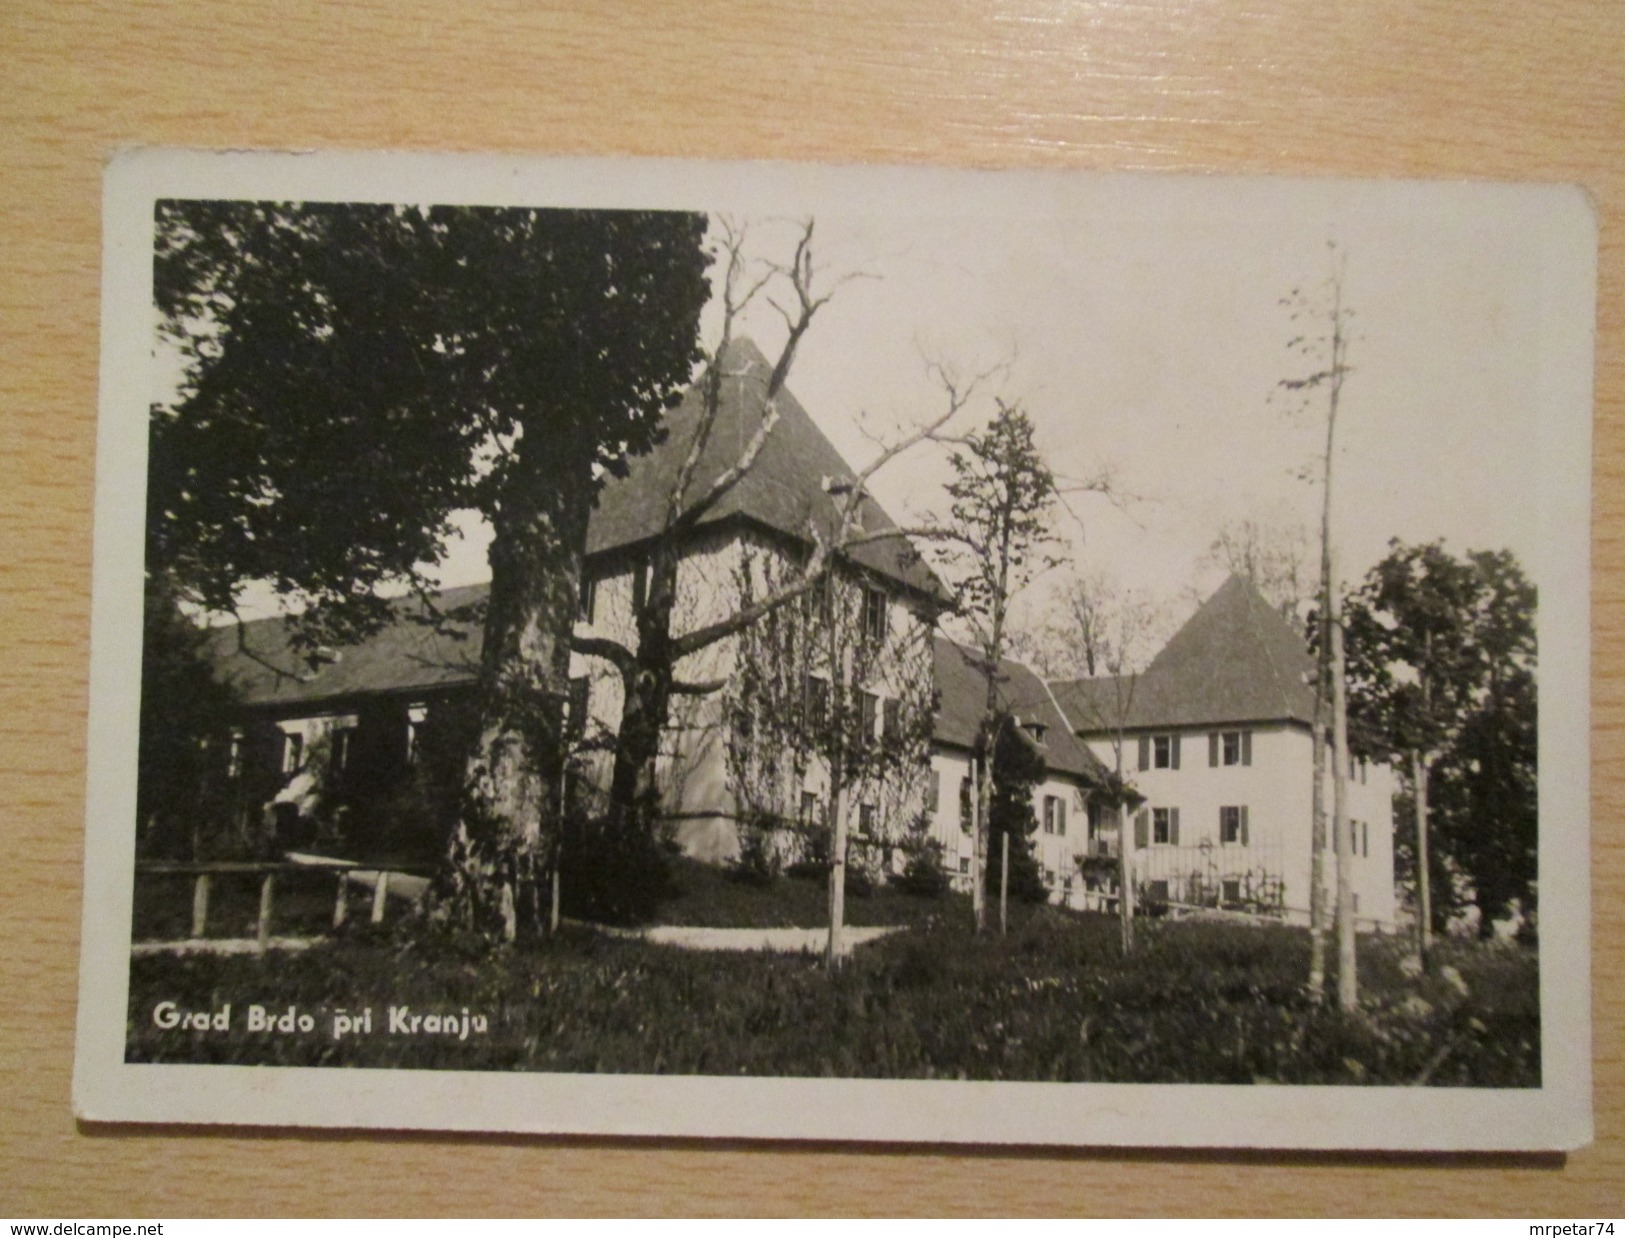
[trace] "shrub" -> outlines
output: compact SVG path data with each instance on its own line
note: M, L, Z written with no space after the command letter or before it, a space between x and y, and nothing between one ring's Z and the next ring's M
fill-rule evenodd
M851 897L866 899L872 897L875 891L875 884L866 868L849 863L846 868L844 887L846 894Z
M563 913L575 918L621 925L644 923L655 916L661 902L675 894L671 871L672 857L656 835L636 820L617 820L607 816L566 819L560 868L560 900Z
M938 840L930 839L911 850L902 873L891 878L893 884L904 892L926 898L941 898L950 891L951 881L943 861L943 846Z
M771 825L759 819L743 822L739 832L740 854L729 870L730 878L745 884L763 887L771 886L780 874L781 862L775 843Z

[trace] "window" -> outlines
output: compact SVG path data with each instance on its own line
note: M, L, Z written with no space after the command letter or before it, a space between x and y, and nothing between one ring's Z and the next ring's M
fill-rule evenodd
M1220 808L1220 840L1221 844L1248 845L1248 810L1246 806L1227 806Z
M330 740L330 759L329 772L333 775L342 774L349 766L353 756L354 738L356 729L353 725L334 728Z
M1063 877L1063 887L1065 891L1069 893L1072 891L1074 879L1072 874L1068 873Z
M860 836L866 839L873 838L875 827L875 806L870 803L864 803L859 805L858 830Z
M830 682L821 676L809 675L806 680L803 707L807 722L813 728L821 728L827 720Z
M970 856L960 856L958 862L958 871L962 874L968 874L970 871Z
M1179 840L1179 808L1152 808L1152 844L1178 845Z
M1224 903L1237 903L1241 901L1241 883L1239 879L1224 879L1221 883L1221 898Z
M1176 770L1180 768L1180 737L1176 734L1170 735L1144 736L1139 737L1139 769L1144 770L1154 768Z
M941 772L932 768L925 798L925 808L928 813L935 814L939 808L940 796Z
M1146 890L1148 901L1167 902L1169 895L1169 882L1163 879L1148 881Z
M418 760L422 742L423 729L426 723L428 711L426 705L419 703L407 707L407 721L405 747L405 760L407 765L415 765Z
M801 795L800 806L800 819L803 825L815 825L819 823L821 815L819 797L815 792L804 790Z
M1359 897L1357 893L1351 895L1352 904L1351 909L1354 913L1358 913L1359 909Z
M226 777L234 780L242 776L244 744L244 735L241 730L235 729L230 732L228 747Z
M884 701L882 720L882 737L889 741L897 739L901 733L901 702L894 698L889 698Z
M638 562L633 565L632 574L632 604L634 613L641 611L647 602L650 585L650 565L646 562Z
M579 619L591 624L595 618L597 583L596 579L590 577L583 571L580 587L580 598Z
M971 831L973 824L973 788L971 778L967 776L961 779L959 792L960 810L960 828L967 833Z
M301 767L303 752L303 735L297 732L284 732L281 762L282 774L292 774Z
M879 699L874 693L860 690L858 694L859 713L858 718L858 744L860 748L872 745L875 738L879 711Z
M885 592L879 589L866 587L863 594L862 631L865 639L879 644L885 640L887 628L887 598Z
M1242 765L1251 766L1252 747L1250 731L1210 732L1209 739L1209 767Z
M1053 796L1044 796L1043 829L1046 834L1064 836L1066 831L1066 805L1063 797Z

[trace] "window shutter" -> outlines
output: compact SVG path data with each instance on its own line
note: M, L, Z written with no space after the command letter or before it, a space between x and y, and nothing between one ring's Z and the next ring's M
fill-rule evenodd
M1057 835L1064 836L1066 832L1066 815L1067 805L1064 797L1058 797L1056 801L1057 823Z
M1242 764L1249 767L1252 763L1251 758L1252 754L1251 735L1251 731L1242 731L1241 736Z
M1151 741L1149 736L1141 735L1138 741L1138 767L1142 772L1150 768L1150 751Z
M1208 746L1210 767L1217 767L1219 763L1220 743L1220 736L1218 732L1213 732L1209 734L1209 742Z
M1149 810L1141 809L1134 818L1134 846L1136 850L1142 850L1148 846L1149 825Z
M1179 845L1179 809L1175 807L1169 809L1169 845Z
M1248 807L1244 805L1240 807L1239 813L1240 817L1240 841L1243 846L1249 846L1249 816Z

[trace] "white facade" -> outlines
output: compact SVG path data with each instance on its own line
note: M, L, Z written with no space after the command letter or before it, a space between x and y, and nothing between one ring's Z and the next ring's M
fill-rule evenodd
M772 693L750 711L761 716L744 736L733 719L741 712L742 657L752 655L762 624L685 658L676 666L677 679L692 682L723 680L726 687L702 696L673 695L659 773L663 803L684 853L713 863L738 859L741 821L752 816L793 824L823 815L831 792L827 762L785 734L785 694L799 698L809 678L822 681L824 690L862 714L868 740L878 745L906 702L918 710L922 689L918 674L921 652L928 667L931 618L904 602L896 586L874 576L841 576L833 602L795 601L774 612L781 630L795 626L793 659L758 657L754 680L772 679ZM752 598L762 599L800 570L773 539L736 527L712 532L686 550L680 564L672 630L677 635L726 619ZM849 834L880 852L903 839L925 808L924 746L914 769L855 780L847 789ZM629 563L596 578L577 633L610 638L635 649L634 605L635 569ZM619 673L601 658L574 656L571 675L587 680L589 731L615 734L625 698ZM853 624L853 637L838 642L833 665L822 625L830 613ZM855 654L865 623L878 634ZM607 784L608 755L594 759Z
M1052 903L1080 908L1085 905L1077 860L1086 848L1088 835L1087 792L1076 780L1053 772L1034 788L1033 809L1038 826L1031 839ZM932 791L925 797L930 816L930 837L942 846L944 865L956 890L970 891L975 838L971 827L972 761L968 751L939 744L933 746L930 763Z
M1135 888L1154 900L1193 905L1217 897L1221 904L1279 906L1292 922L1307 921L1311 856L1313 760L1311 730L1298 723L1267 723L1133 732L1124 737L1124 776L1147 801L1129 818ZM1395 912L1392 799L1396 779L1387 765L1357 764L1348 785L1348 816L1353 824L1352 887L1361 928L1392 928ZM1086 741L1104 765L1115 764L1112 739L1093 735ZM1328 887L1335 888L1335 864L1328 850L1325 875ZM1325 796L1329 822L1332 781L1328 772ZM1148 760L1140 769L1142 739Z

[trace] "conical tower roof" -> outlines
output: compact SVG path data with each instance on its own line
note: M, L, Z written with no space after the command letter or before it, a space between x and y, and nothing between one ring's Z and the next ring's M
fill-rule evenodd
M1089 732L1114 730L1119 723L1130 730L1286 721L1313 724L1313 660L1297 630L1242 576L1232 576L1175 634L1142 673L1131 681L1105 678L1079 680L1057 685L1057 696L1077 730Z
M835 504L825 485L851 481L854 471L786 386L774 400L779 416L751 470L705 515L701 525L737 520L752 522L803 544L810 543L809 522L827 530L833 527ZM652 451L631 461L627 477L607 480L589 525L588 554L598 554L646 541L660 532L669 498L703 412L703 395L697 383L669 416L666 439ZM717 417L690 488L691 500L704 494L708 486L737 461L766 416L766 390L772 367L752 341L735 340L722 362L724 373ZM944 599L944 588L904 538L870 542L853 550L853 561L930 597ZM874 499L867 499L862 513L864 528L871 533L897 526Z

